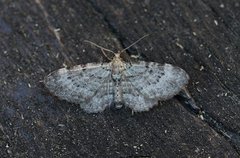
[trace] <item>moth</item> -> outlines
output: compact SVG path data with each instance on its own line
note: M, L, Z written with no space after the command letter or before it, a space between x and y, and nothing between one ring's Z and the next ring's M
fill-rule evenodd
M83 65L77 65L69 69L65 68L62 68L51 73L44 78L44 83L51 93L63 100L80 105L83 110L89 113L96 113L104 111L108 107L112 107L119 109L125 106L131 108L133 112L147 111L155 105L157 105L158 101L170 99L181 91L182 88L188 83L189 77L187 73L182 69L176 66L169 64L161 64L156 62L134 61L125 61L121 56L122 53L148 35L141 38L126 48L116 53L110 50L89 41L86 41L100 48L106 57L105 51L114 53L114 57L109 59L110 63L90 63Z

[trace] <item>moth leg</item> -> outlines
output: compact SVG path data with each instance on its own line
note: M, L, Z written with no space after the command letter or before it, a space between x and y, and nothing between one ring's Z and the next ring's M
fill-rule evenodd
M131 58L136 60L140 60L141 59L141 55L139 53L136 55L130 55Z
M133 111L135 110L130 110L132 111L131 114L133 116L135 112Z

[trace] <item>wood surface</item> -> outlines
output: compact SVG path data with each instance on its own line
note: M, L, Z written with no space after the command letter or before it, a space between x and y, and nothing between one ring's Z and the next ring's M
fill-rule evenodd
M64 0L60 1L54 0L0 0L0 120L0 157L161 157L165 158L188 157L219 157L227 157L231 158L240 157L240 24L240 0L234 0L194 0L140 0L115 0ZM148 112L132 114L130 109L122 109L118 111L107 110L99 114L86 114L76 105L60 100L49 93L40 80L49 73L62 67L97 62L108 61L99 49L82 41L89 40L114 51L124 48L146 34L151 34L126 52L135 55L141 54L143 60L164 63L168 63L184 68L191 78L187 88L198 106L203 110L202 117L189 109L182 100L177 97L160 103Z

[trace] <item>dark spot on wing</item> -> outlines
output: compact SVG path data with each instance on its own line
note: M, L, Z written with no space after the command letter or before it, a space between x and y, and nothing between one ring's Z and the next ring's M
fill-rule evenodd
M118 78L112 78L113 82L116 82L114 83L119 82L120 82L120 79Z
M144 66L148 69L149 68L149 64L148 63Z

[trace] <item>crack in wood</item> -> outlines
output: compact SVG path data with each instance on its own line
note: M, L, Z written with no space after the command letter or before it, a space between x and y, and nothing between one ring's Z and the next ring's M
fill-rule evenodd
M226 140L230 141L231 144L238 154L240 154L240 134L235 131L233 131L224 126L221 122L213 118L210 114L206 113L202 107L198 107L195 102L193 98L191 97L189 92L185 89L183 89L176 97L183 106L189 111L194 114L198 116L205 122L215 131L219 134L223 136Z

